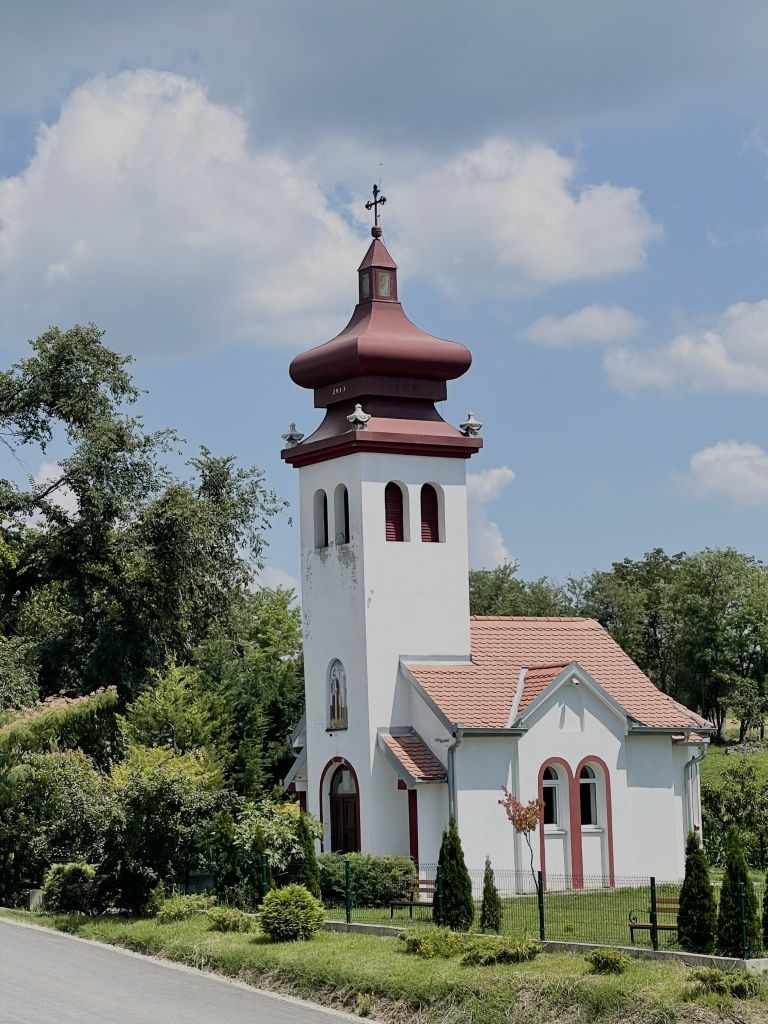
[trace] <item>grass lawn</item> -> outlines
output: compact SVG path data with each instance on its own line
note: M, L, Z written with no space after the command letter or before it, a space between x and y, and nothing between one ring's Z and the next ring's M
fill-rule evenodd
M630 945L629 914L634 911L639 922L648 923L650 889L648 885L603 889L544 893L544 937L553 940L588 942L610 945ZM505 934L539 937L539 920L536 896L515 896L502 899L503 912L502 929ZM353 908L352 921L359 922L414 927L432 925L431 907L415 908L411 919L408 909L397 908L392 919L388 908L375 909ZM676 933L662 930L659 934L661 948L676 948ZM679 886L658 885L657 894L659 898L667 897L678 898ZM650 947L650 932L642 930L635 932L635 945ZM345 920L344 906L326 908L330 919ZM674 923L674 919L660 915L659 923ZM476 904L475 926L479 923L480 904Z
M567 1020L573 1024L701 1024L725 1020L768 1022L768 1000L735 1001L730 997L694 996L689 970L681 965L633 961L626 973L618 977L590 975L582 957L575 954L543 954L530 963L500 967L463 967L457 959L423 959L406 953L399 940L323 932L309 943L270 943L259 934L223 934L209 930L205 918L164 925L148 920L30 915L15 911L2 911L7 916L30 921L234 977L257 986L290 993L376 1019L399 1024L550 1024Z
M737 753L727 753L728 747L722 746L710 746L701 765L701 776L702 782L718 787L723 770L736 762L737 758L748 758L750 763L756 766L758 781L762 784L768 783L768 746L763 752L743 754Z

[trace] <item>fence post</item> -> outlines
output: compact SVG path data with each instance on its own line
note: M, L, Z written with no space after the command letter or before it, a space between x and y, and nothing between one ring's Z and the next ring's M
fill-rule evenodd
M543 877L542 872L538 870L537 877L537 898L538 908L539 930L539 937L542 942L545 940L545 911L544 900Z
M346 922L350 923L352 919L352 899L351 876L351 866L349 860L345 859L344 863L345 877L345 910Z
M444 903L443 882L442 873L439 866L436 873L436 892L437 926L443 926L444 922Z
M270 889L270 882L269 861L266 853L262 853L261 858L261 879L262 899L266 896Z
M655 952L659 949L658 926L657 896L656 889L656 878L652 875L650 878L650 932L652 947Z
M745 961L748 957L749 951L747 947L746 907L745 890L745 884L739 881L739 902L740 920L741 956Z

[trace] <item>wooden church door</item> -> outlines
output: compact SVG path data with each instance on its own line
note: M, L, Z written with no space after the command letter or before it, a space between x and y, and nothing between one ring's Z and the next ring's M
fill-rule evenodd
M333 775L330 788L331 844L332 851L341 853L356 852L360 851L359 796L354 776L348 767L340 766Z

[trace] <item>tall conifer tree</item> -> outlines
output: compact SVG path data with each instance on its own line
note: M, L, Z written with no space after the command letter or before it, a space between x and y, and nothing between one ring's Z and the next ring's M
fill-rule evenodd
M757 898L748 871L738 834L734 828L729 835L726 850L726 863L719 904L716 947L721 956L742 957L745 946L747 956L755 956L761 949L761 937L757 914Z
M482 902L480 916L480 929L484 932L500 932L501 928L502 904L495 883L494 873L491 864L490 858L486 856L484 873Z
M689 952L706 954L713 953L716 923L716 907L709 874L709 865L697 833L690 831L686 846L685 878L680 891L678 921L678 939L683 949Z
M470 877L465 864L462 847L455 820L451 818L448 826L443 834L438 862L443 895L442 922L455 931L466 931L471 927L474 917L474 904ZM437 898L433 910L433 919L438 920L439 911Z

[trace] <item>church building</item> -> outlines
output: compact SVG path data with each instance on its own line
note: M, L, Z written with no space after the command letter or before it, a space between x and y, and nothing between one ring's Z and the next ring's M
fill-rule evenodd
M699 767L711 724L658 690L597 622L586 618L476 617L469 614L466 461L481 448L480 424L471 413L457 428L443 420L434 405L447 397L447 383L468 371L472 356L464 345L427 335L408 319L398 299L397 266L382 242L377 215L372 242L358 269L358 301L348 325L335 338L295 357L289 370L294 383L314 392L314 407L325 410L321 425L306 438L291 425L281 457L299 471L301 566L306 714L295 735L296 760L285 783L325 826L324 850L410 855L418 864L435 864L448 817L456 818L468 867L480 869L489 854L496 869L528 870L530 854L498 805L504 785L522 801L541 800L543 820L533 837L537 865L553 883L559 876L577 888L593 879L610 886L618 876L682 877L686 833L701 826Z

